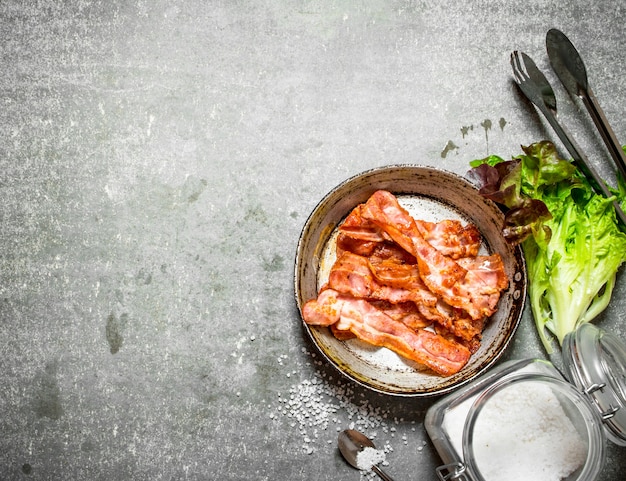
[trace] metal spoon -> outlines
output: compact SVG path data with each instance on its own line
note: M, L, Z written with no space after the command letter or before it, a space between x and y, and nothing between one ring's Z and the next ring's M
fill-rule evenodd
M338 437L338 447L344 458L350 465L359 470L364 469L357 461L358 454L368 447L375 449L374 443L365 435L355 430L348 429L341 432ZM393 481L393 479L389 476L380 468L375 464L370 467L379 477L385 481Z
M579 97L583 102L598 130L622 176L626 181L626 155L620 145L589 84L585 66L579 53L566 35L556 29L550 29L546 36L546 46L551 65L557 75L570 95Z

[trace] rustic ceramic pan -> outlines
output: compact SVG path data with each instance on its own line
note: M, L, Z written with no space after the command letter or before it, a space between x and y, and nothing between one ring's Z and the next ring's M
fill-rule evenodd
M429 221L457 219L475 224L483 236L482 254L500 253L511 284L502 294L497 311L487 323L480 348L460 372L450 377L441 377L412 362L400 357L387 349L374 347L356 339L341 341L335 338L328 328L303 325L313 342L328 361L347 377L375 391L394 395L415 396L427 396L449 392L487 370L503 353L517 329L522 315L526 294L526 275L524 259L520 248L507 243L501 233L503 215L495 204L481 196L472 184L458 175L434 168L411 165L399 165L374 169L352 177L335 188L321 200L307 220L298 243L295 266L295 295L300 312L307 301L316 297L319 289L327 280L329 270L335 259L335 241L338 226L355 206L366 201L376 190L383 189L394 193L402 204L414 217Z

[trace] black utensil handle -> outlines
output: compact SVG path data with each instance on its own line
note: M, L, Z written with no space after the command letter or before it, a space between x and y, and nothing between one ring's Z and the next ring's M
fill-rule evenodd
M385 481L392 481L394 480L381 469L376 465L372 465L372 469L379 477Z
M587 158L582 152L580 148L565 128L558 121L555 114L543 105L538 105L540 109L561 141L572 156L575 164L582 172L588 180L596 193L607 198L612 197L612 194L603 180L592 166ZM618 220L624 229L626 229L626 215L617 201L612 202Z
M582 96L583 102L587 108L593 121L600 133L606 145L608 150L624 180L626 181L626 156L618 140L596 98L591 89L589 87L587 94Z

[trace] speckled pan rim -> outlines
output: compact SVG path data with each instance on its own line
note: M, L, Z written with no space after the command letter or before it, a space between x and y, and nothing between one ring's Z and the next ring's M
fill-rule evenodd
M461 386L483 373L501 357L517 330L522 316L526 296L527 282L524 258L520 247L508 244L501 234L503 215L494 203L482 197L471 183L457 174L436 168L407 164L376 168L353 176L330 191L316 206L305 223L298 244L295 262L294 285L296 301L301 314L304 302L316 296L321 266L326 246L335 229L355 206L365 201L376 190L385 189L401 197L413 197L426 203L431 202L457 213L459 217L475 223L481 232L488 252L498 252L502 255L506 271L511 281L509 287L501 296L498 312L491 318L484 332L482 346L465 368L455 375L445 378L410 368L398 370L393 366L360 356L359 352L361 348L336 339L327 328L314 327L302 322L305 331L325 359L346 377L368 388L381 393L399 396L431 396L444 394Z

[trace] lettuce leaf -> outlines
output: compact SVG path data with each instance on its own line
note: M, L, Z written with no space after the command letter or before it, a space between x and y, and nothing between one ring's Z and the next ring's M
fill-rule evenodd
M481 194L501 205L506 214L502 234L512 243L521 244L527 265L530 306L540 338L547 352L552 353L552 340L556 338L561 345L566 333L573 331L581 324L597 317L609 304L619 268L626 259L626 234L621 230L612 203L615 198L608 199L596 194L585 177L570 161L559 158L555 147L549 140L522 147L524 153L508 161L496 156L473 161L468 176L478 184ZM617 189L610 189L622 205L626 205L626 183L620 177Z

